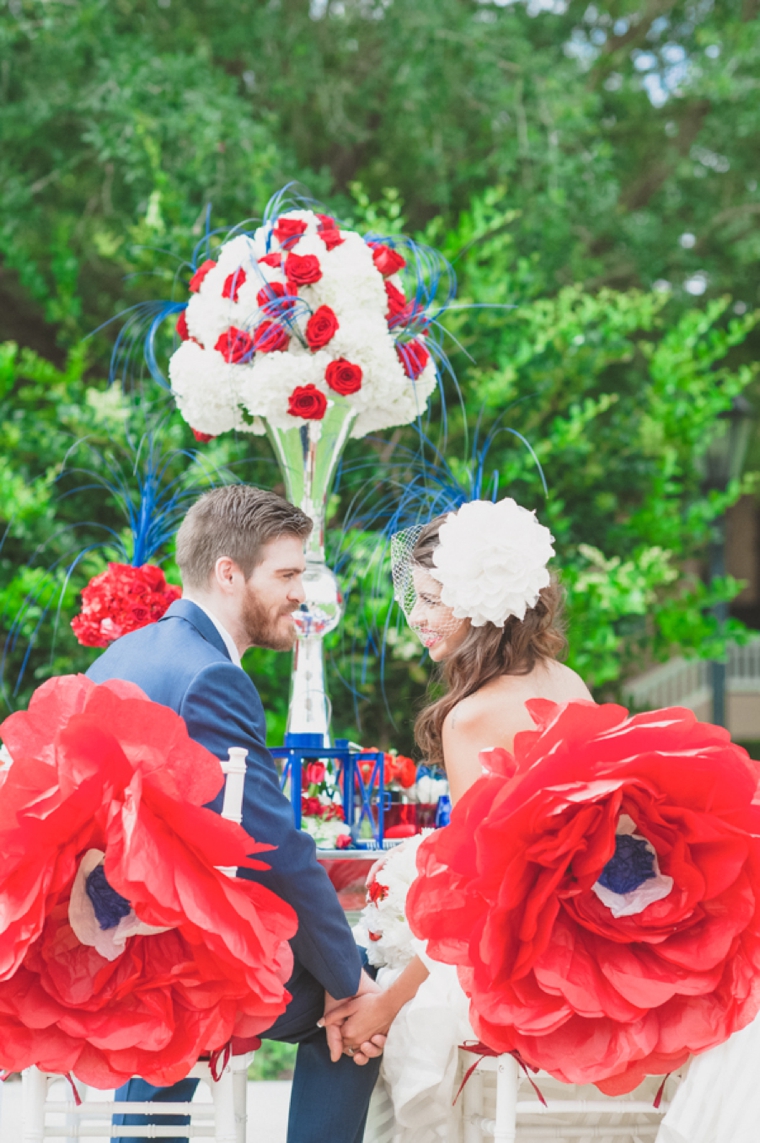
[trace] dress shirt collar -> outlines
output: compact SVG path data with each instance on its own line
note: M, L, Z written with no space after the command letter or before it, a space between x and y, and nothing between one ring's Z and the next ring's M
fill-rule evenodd
M240 654L232 637L215 614L202 604L195 599L189 599L193 604L202 610L215 626L224 643L233 664L239 667L242 667Z

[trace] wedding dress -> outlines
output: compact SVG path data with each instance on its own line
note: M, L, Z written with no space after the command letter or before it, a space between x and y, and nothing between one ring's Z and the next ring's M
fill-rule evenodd
M430 973L413 999L402 1008L389 1031L380 1076L370 1109L364 1143L463 1143L462 1099L454 1100L463 1076L459 1045L476 1040L468 1019L469 1003L459 983L455 968L429 959L424 943L413 938L404 914L405 896L416 873L416 851L423 837L415 837L391 853L378 875L368 903L354 931L357 941L368 949L369 962L379 966L377 981L387 988L415 955L420 956ZM658 1116L652 1114L650 1131L620 1135L627 1120L588 1114L572 1116L573 1143L701 1143L757 1143L760 1139L760 1017L725 1043L697 1057L667 1082L666 1097L672 1104L657 1131ZM545 1099L600 1099L600 1093L594 1087L563 1084L540 1072L535 1079ZM662 1078L652 1076L627 1097L652 1103ZM543 1116L532 1125L557 1130L556 1139L564 1139L561 1128L571 1120ZM523 1079L526 1099L533 1094ZM589 1136L575 1134L586 1125ZM603 1132L602 1123L611 1129L609 1136Z

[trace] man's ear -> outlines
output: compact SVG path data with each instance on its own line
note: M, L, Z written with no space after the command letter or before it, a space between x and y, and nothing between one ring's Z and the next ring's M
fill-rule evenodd
M243 572L231 557L223 556L217 559L212 576L212 581L227 594L234 592L237 585L240 581L244 581Z

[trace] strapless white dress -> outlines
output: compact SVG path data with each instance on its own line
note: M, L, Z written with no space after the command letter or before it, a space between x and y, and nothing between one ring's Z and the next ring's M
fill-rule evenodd
M421 956L430 974L413 998L400 1011L389 1032L377 1087L370 1108L364 1143L463 1143L462 1100L454 1101L461 1078L459 1044L475 1039L468 1017L469 1005L454 968L429 959L424 944L413 937L404 918L405 895L416 873L416 850L422 838L414 838L392 852L377 878L385 897L365 909L355 931L357 941L368 949L370 962L379 966L377 979L381 987L388 987L415 955ZM760 1017L724 1044L694 1058L683 1071L669 1080L666 1093L671 1105L657 1132L655 1143L760 1143ZM572 1116L573 1143L649 1143L654 1135L618 1134L626 1120L603 1121L616 1127L615 1134L605 1135L597 1115ZM547 1099L601 1098L596 1089L562 1084L539 1073L537 1080ZM653 1076L635 1092L636 1099L652 1099L661 1080ZM585 1125L589 1127L589 1136L575 1134ZM564 1139L561 1127L555 1127L555 1139Z

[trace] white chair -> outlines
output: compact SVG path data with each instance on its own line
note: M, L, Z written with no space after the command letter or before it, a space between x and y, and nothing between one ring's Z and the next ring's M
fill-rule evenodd
M40 1143L51 1138L64 1139L68 1143L87 1137L129 1137L158 1139L183 1135L189 1138L204 1138L219 1143L246 1143L247 1103L247 1071L253 1053L231 1057L216 1081L212 1076L209 1063L200 1061L188 1075L207 1084L212 1096L210 1103L174 1103L106 1101L88 1099L88 1090L83 1084L76 1085L80 1104L73 1098L62 1100L50 1098L50 1085L61 1076L46 1074L33 1066L22 1073L22 1099L23 1143ZM228 758L221 763L226 777L222 817L241 824L242 807L247 751L242 748L229 748ZM192 1121L186 1126L159 1123L139 1126L111 1126L111 1116L117 1113L149 1114L157 1117L172 1114L190 1115ZM223 869L228 876L236 876L236 867Z
M653 1102L660 1080L656 1078L646 1082L646 1095L642 1096L641 1089L622 1097L604 1097L594 1088L588 1087L590 1098L584 1098L585 1092L564 1084L541 1072L536 1075L535 1081L546 1101L546 1107L541 1103L512 1055L483 1058L473 1071L462 1092L463 1143L523 1143L552 1140L582 1143L594 1140L614 1143L651 1143L670 1104L664 1101L655 1109ZM460 1050L460 1071L463 1075L473 1064L474 1054ZM567 1098L572 1091L581 1097L575 1099Z
M50 1085L61 1076L47 1074L34 1067L22 1073L23 1143L41 1143L48 1139L62 1139L69 1143L82 1138L95 1136L115 1139L129 1137L156 1139L181 1136L211 1140L215 1143L246 1143L247 1109L247 1072L252 1054L232 1057L217 1082L212 1078L208 1063L198 1063L188 1075L207 1083L212 1098L211 1102L174 1103L106 1101L88 1099L86 1088L76 1085L82 1102L78 1106L73 1098L50 1099ZM111 1117L116 1113L147 1114L158 1117L173 1114L190 1115L190 1123L186 1126L158 1123L139 1126L111 1126Z

